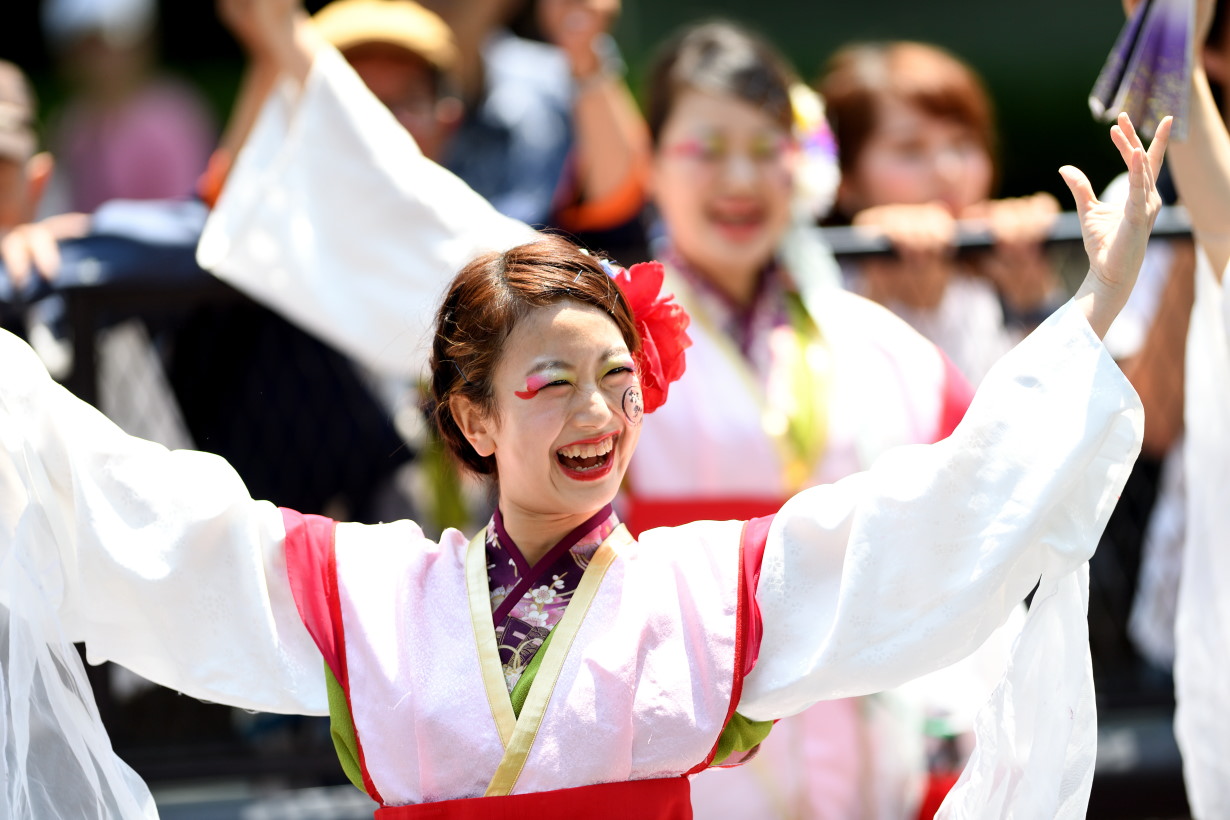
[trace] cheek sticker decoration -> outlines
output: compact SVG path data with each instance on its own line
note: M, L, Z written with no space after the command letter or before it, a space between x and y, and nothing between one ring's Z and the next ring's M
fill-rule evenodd
M635 425L640 425L644 411L643 400L641 390L639 386L634 385L627 388L623 395L622 404L622 409L630 424Z

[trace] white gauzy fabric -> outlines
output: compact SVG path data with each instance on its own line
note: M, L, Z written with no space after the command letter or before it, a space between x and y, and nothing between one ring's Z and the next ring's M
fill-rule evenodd
M950 438L935 445L898 448L882 457L868 472L800 493L785 505L770 530L757 597L765 626L759 661L746 683L739 711L754 720L797 713L815 700L877 692L954 662L980 645L1041 578L1040 587L1005 676L977 725L977 749L945 809L948 817L1083 818L1093 773L1096 723L1085 620L1088 561L1139 451L1144 416L1138 399L1080 312L1069 303L991 370L962 423Z
M54 543L63 523L37 505L37 498L51 492L24 456L23 427L10 418L10 403L0 394L0 565L0 784L0 816L14 820L126 820L139 817L156 818L157 813L147 788L129 767L116 757L100 720L79 655L61 627L58 615L65 593L65 571L56 553L33 549L33 545ZM0 344L5 387L21 379L20 366L11 369L9 350Z
M0 330L0 438L0 560L38 568L37 579L56 594L51 600L69 641L85 641L90 662L112 660L149 679L198 698L262 711L309 714L328 714L320 654L296 613L281 549L284 531L280 513L268 502L253 501L232 468L217 455L173 450L128 436L96 410L52 381L29 346Z
M1 566L5 597L14 608L0 607L0 783L0 815L9 820L127 820L158 817L146 784L112 751L109 739L99 719L84 669L74 647L63 637L40 572L54 572L54 567L24 567L20 558L11 554Z
M1202 820L1230 817L1230 593L1230 510L1225 497L1230 481L1230 305L1224 279L1219 284L1204 253L1198 251L1195 298L1187 344L1185 415L1188 505L1187 534L1178 599L1175 636L1176 737L1182 754L1185 781L1193 816Z
M99 716L78 652L62 632L56 611L63 591L62 570L53 556L42 556L23 550L9 550L0 561L0 668L0 817L10 820L127 820L158 817L146 784L114 753ZM8 543L18 528L44 541L50 538L54 523L39 510L28 508L21 495L0 495L0 542ZM2 461L0 471L21 471L24 465ZM0 437L8 438L11 431L0 428Z
M298 98L288 89L272 94L238 158L198 245L198 262L206 269L383 375L421 377L429 348L430 328L447 284L464 265L485 250L503 250L540 237L526 225L503 216L454 175L424 157L413 140L333 49L321 51Z

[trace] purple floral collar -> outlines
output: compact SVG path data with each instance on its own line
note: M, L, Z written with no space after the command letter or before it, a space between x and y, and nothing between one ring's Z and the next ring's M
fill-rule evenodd
M534 566L530 567L504 528L501 515L497 510L487 528L485 544L490 595L497 642L508 688L510 692L553 628L560 620L592 556L620 523L611 506L607 505L567 535Z

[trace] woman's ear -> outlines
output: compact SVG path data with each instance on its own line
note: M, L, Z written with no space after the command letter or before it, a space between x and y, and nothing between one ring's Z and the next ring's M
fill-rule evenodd
M477 405L465 396L454 394L449 398L450 410L458 427L479 456L486 457L493 455L496 449L493 422Z

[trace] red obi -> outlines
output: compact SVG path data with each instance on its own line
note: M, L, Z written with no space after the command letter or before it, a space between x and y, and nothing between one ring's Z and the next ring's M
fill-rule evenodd
M674 777L628 781L533 793L446 801L395 807L385 807L376 811L374 820L543 820L574 820L581 817L591 820L624 820L631 816L651 820L691 820L690 784L687 777Z

